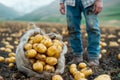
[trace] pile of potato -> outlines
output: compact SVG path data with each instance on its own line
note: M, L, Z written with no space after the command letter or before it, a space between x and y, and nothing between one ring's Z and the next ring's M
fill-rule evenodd
M74 79L75 80L87 80L86 77L87 77L92 74L93 74L93 73L92 69L88 68L86 64L83 62L79 63L78 65L74 64L71 64L69 68L70 73L73 75Z
M11 52L12 53L9 53L7 58L5 58L1 56L0 57L0 62L4 62L7 63L9 68L13 68L14 66L15 60L16 62L15 53Z
M63 46L62 42L56 39L53 39L53 40L48 36L37 34L35 34L31 36L28 41L24 46L25 53L26 59L27 57L32 65L33 70L39 73L43 72L44 71L50 72L54 72L57 64L58 62L58 58L59 58L62 51Z

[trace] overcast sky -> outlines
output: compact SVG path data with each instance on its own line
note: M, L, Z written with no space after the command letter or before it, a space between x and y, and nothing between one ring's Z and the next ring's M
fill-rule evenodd
M0 0L0 4L1 3L12 8L13 8L19 12L27 13L32 11L33 10L38 8L39 7L49 4L53 1L55 0Z

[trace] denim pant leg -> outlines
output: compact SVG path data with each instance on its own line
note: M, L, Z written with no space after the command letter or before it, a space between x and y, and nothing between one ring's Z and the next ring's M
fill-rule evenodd
M93 9L93 5L85 9L84 13L86 20L86 30L88 34L88 49L87 47L88 53L88 57L89 59L93 59L98 58L100 51L100 46L99 48L100 40L100 29L99 28L97 15L94 14Z
M82 43L81 36L80 27L81 17L82 19L81 14L82 11L80 10L78 5L74 6L76 7L68 6L67 4L67 23L69 34L69 41L72 48L73 54L76 55L82 55L83 52L82 47Z

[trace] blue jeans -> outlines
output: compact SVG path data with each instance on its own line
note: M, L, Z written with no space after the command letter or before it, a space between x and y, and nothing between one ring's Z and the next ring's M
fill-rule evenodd
M80 26L82 17L81 15L82 11L84 15L86 20L86 29L88 36L88 45L87 49L88 53L88 58L93 59L98 58L100 51L100 46L99 48L100 40L100 31L98 23L97 15L94 15L93 9L93 5L84 9L82 4L81 1L82 0L76 0L76 6L72 7L74 6L68 6L67 4L67 22L69 34L69 41L73 51L74 56L75 55L82 55L83 53L82 39L81 35Z

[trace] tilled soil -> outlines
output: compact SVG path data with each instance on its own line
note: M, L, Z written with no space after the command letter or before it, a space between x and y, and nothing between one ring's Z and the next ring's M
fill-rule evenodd
M105 27L100 27L101 29L101 41L105 42L108 45L106 46L101 48L101 50L106 49L107 51L106 53L102 54L102 58L100 59L100 63L99 67L95 68L92 68L94 72L94 73L87 78L88 80L92 80L97 76L101 74L109 74L111 76L112 80L120 80L120 62L117 57L117 56L120 52L120 46L109 46L109 44L111 41L115 41L116 42L120 45L120 42L117 40L120 39L120 27L113 27L103 26ZM11 35L11 34L16 33L14 34L21 33L20 36L16 37L17 36L12 37L14 39L11 41L9 41L11 45L13 45L16 47L13 50L13 52L15 52L17 44L14 43L15 40L19 40L20 38L29 27L28 27L27 23L7 22L5 23L1 23L0 25L0 29L4 29L5 30L0 30L0 47L4 47L4 45L1 41L4 39L6 40L7 37L11 37ZM17 70L16 65L15 66L13 69L8 68L8 64L4 63L0 63L0 78L3 77L4 79L5 80L45 80L43 79L36 79L32 77L27 77L26 74L22 73ZM67 32L66 27L65 25L55 24L49 24L41 23L37 23L37 26L41 28L41 29L47 33L52 32L58 33L62 35L63 35L63 40L64 41L68 41L68 36ZM73 80L73 77L69 72L67 63L71 61L72 59L72 51L69 44L68 45L68 51L66 55L65 54L66 61L66 65L64 73L63 72L62 76L64 79L65 80ZM85 28L83 25L81 28L83 41L84 53L84 62L88 63L87 62L87 56L86 58L87 53L86 49L87 45L87 38ZM0 51L0 56L8 57L8 53L6 52ZM107 37L111 34L115 36L116 37L110 37L112 38ZM63 34L63 29L67 33ZM2 80L1 78L0 80ZM103 35L105 36L102 36Z

